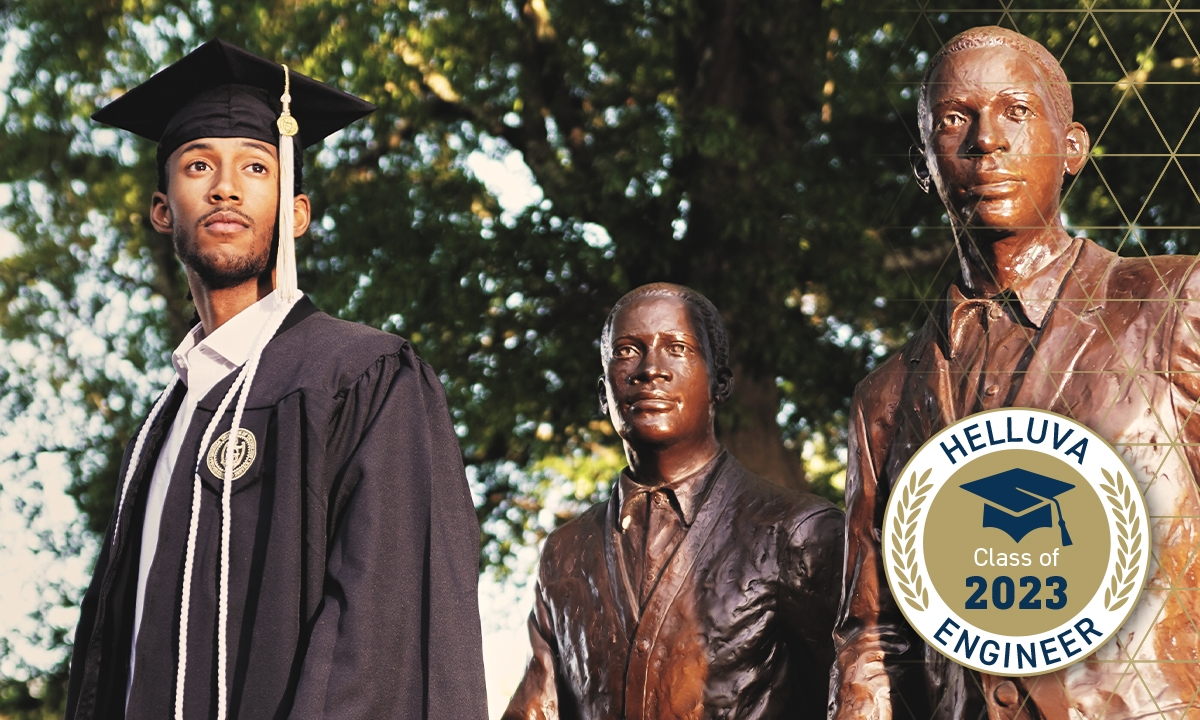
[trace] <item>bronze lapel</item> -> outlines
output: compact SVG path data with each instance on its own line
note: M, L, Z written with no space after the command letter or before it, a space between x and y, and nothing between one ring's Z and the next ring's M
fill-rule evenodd
M1014 370L1025 374L1007 406L1043 408L1074 417L1071 393L1069 387L1080 359L1098 343L1107 348L1114 341L1099 316L1106 303L1104 281L1110 257L1095 246L1085 243L1063 283L1053 305L1046 315L1037 336L1037 346L1027 367ZM1106 365L1110 358L1096 358Z
M618 534L620 505L618 480L613 483L606 520L606 528L604 534L604 546L605 562L615 603L621 614L621 627L628 642L636 630L639 615L637 601L637 595L634 591L628 574L623 547Z
M745 470L729 455L713 472L718 474L693 523L662 571L660 579L651 592L634 632L626 671L624 717L628 720L644 720L645 697L648 680L650 650L656 643L668 610L676 598L684 583L691 575L700 553L725 510Z

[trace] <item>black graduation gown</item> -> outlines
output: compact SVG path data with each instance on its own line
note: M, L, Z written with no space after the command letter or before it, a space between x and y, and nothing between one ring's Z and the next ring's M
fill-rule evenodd
M265 349L241 422L256 438L256 455L248 471L232 484L228 656L229 718L419 718L467 720L486 716L477 586L479 531L442 385L402 338L327 316L303 298ZM68 698L67 720L123 718L145 495L160 446L186 391L180 384L151 430L120 517L110 523L82 609L74 646ZM127 717L166 720L174 711L183 574L195 465L202 435L237 373L226 377L199 403L189 427L167 493L157 548L148 581ZM190 605L184 706L187 720L215 717L217 700L217 629L221 480L201 461L203 487ZM212 438L231 428L233 404ZM121 478L133 452L127 448Z

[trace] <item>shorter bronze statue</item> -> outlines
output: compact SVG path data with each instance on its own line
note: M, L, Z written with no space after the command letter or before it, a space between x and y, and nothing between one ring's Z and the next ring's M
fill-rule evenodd
M503 717L507 720L578 719L676 720L705 718L756 719L824 717L843 547L843 513L822 498L781 488L747 471L717 443L714 428L716 406L729 398L733 383L724 324L714 306L699 293L678 285L652 284L635 289L619 300L604 325L601 350L604 372L599 384L600 403L622 439L629 465L615 484L610 500L596 505L552 533L546 541L539 568L534 609L529 619L532 659Z

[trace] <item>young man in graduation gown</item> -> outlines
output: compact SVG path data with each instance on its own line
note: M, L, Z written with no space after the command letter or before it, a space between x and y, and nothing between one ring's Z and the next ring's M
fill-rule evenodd
M436 375L402 338L329 317L296 289L293 239L309 225L309 199L299 192L299 151L374 109L368 104L220 41L211 41L97 113L95 119L158 141L160 186L150 205L154 229L171 238L184 265L200 321L171 357L178 376L161 396L124 455L118 502L81 609L71 668L67 717L74 720L122 718L405 718L480 719L486 714L477 603L478 529L443 391Z
M601 344L604 373L599 386L601 404L623 441L629 465L614 485L611 497L550 534L544 546L529 625L533 654L523 679L503 716L507 720L638 720L823 718L842 548L842 515L836 507L818 497L781 488L747 471L719 445L714 434L715 409L732 391L727 339L719 313L702 295L681 286L657 284L634 289L617 303L604 326Z
M904 717L929 718L1176 718L1193 715L1200 682L1200 568L1195 561L1200 534L1196 473L1200 470L1200 284L1195 257L1122 257L1064 231L1058 210L1064 174L1077 174L1088 160L1089 138L1083 126L1073 121L1070 87L1056 60L1037 42L1002 28L984 26L954 37L928 64L918 103L922 147L913 160L922 188L935 188L950 216L962 268L915 337L859 384L851 406L847 491L847 551L843 597L837 629L838 655L832 686L832 716L843 719ZM1041 678L1009 679L969 671L929 649L903 620L882 571L879 541L886 502L907 461L933 433L970 413L1001 407L1037 407L1070 416L1097 431L1122 453L1145 492L1155 544L1145 594L1119 634L1086 661Z

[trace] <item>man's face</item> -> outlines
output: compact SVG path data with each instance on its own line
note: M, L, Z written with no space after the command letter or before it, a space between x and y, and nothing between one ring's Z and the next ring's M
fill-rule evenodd
M962 226L1014 231L1040 229L1057 222L1063 172L1078 172L1087 155L1087 136L1081 125L1061 118L1047 84L1035 62L1024 53L1003 45L961 50L945 58L932 75L927 89L932 128L922 128L928 132L923 160L945 206Z
M268 271L277 212L279 173L276 147L260 141L242 138L206 138L185 143L168 158L168 190L166 194L156 193L152 206L152 220L157 230L172 235L177 255L210 290L236 287Z
M711 353L702 321L689 303L674 296L651 296L637 299L620 309L614 319L612 330L612 359L608 362L603 380L608 414L619 436L634 446L667 446L689 441L701 441L712 434L713 403L709 368Z

